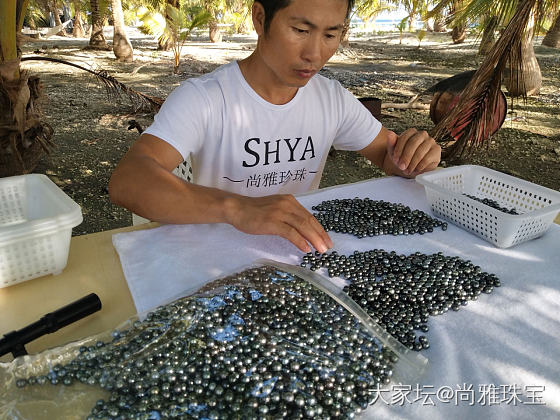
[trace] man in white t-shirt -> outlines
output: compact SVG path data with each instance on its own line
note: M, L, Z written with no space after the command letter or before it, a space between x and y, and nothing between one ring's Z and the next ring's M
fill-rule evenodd
M381 126L365 107L336 81L329 80L317 74L338 48L344 23L354 0L255 0L252 9L253 24L258 35L257 48L247 59L227 64L202 77L185 81L170 94L151 125L141 136L115 169L109 185L110 196L113 201L146 218L166 223L229 223L239 230L251 234L272 234L284 237L304 252L310 252L310 245L322 253L333 246L330 238L315 218L292 195L317 188L330 147L357 151L389 174L411 177L437 167L442 150L426 132L409 129L399 136ZM188 183L172 174L172 170L188 156L192 161L194 183Z

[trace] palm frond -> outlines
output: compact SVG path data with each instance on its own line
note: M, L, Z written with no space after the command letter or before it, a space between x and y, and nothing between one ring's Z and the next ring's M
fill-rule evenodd
M435 5L435 7L426 13L426 18L434 18L438 16L443 16L445 10L449 5L452 1L453 0L442 0Z
M354 13L364 21L366 22L375 19L381 12L394 10L398 7L396 5L390 4L380 0L370 1L372 0L363 0L356 2Z
M161 106L164 100L164 99L147 95L137 91L127 86L110 75L104 70L92 70L82 66L65 60L49 57L44 57L30 56L28 57L22 57L20 61L46 61L58 63L74 67L82 70L94 75L99 82L103 84L106 89L108 96L112 97L124 95L130 100L136 112L143 110L157 111Z
M164 43L173 36L168 25L168 20L162 14L158 12L154 13L148 11L147 13L140 17L142 24L139 29L144 33L153 35L160 43Z
M504 70L508 61L511 67L515 66L517 71L511 73L519 75L517 82L519 86L523 84L524 78L522 66L522 41L537 0L526 0L518 3L515 13L504 31L475 74L462 93L459 103L452 109L450 113L437 124L434 130L434 137L439 141L445 141L450 142L443 148L443 155L446 160L461 157L466 151L469 155L475 147L480 147L485 144L491 132L494 119L494 114L501 92L501 83ZM449 135L453 131L453 138Z

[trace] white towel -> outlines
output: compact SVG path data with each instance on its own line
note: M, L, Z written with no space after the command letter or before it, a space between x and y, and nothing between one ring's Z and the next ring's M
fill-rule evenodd
M471 260L485 271L497 274L503 284L490 295L484 294L458 311L430 318L428 337L432 347L422 353L430 360L431 365L421 384L405 384L400 391L392 385L384 388L377 403L366 411L365 416L386 419L492 419L527 418L533 420L560 417L560 228L554 224L542 237L508 249L501 249L450 223L447 232L438 228L424 235L398 236L389 235L360 239L350 235L330 233L336 251L345 254L379 248L407 255L417 251L429 254L439 252ZM277 237L246 235L225 224L209 225L166 225L155 229L115 234L113 240L138 312L143 312L195 289L204 283L243 268L262 257L298 265L303 253L286 240ZM431 214L422 186L412 180L390 177L381 179L333 187L298 197L299 201L308 209L324 200L355 197L398 202ZM345 281L334 278L333 282L342 287ZM476 402L470 406L470 397Z

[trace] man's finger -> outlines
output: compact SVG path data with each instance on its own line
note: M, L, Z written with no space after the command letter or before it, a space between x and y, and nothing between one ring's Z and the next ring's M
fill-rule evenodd
M332 246L332 242L320 224L306 209L302 208L303 212L297 214L293 213L289 213L285 215L286 219L285 218L286 223L296 230L298 233L318 251L322 253L327 251Z
M416 175L433 170L434 169L438 166L440 160L439 157L433 157L428 154L419 162L414 171L411 175Z
M415 150L411 151L405 150L405 154L407 157L403 158L405 165L406 163L405 173L410 174L414 172L419 163L429 154L432 145L428 141L424 141L417 145L414 143L409 142L409 148L415 147ZM413 154L409 160L408 156L409 153Z
M410 138L414 136L418 131L412 127L404 132L398 137L394 150L392 157L396 165L402 170L406 169L406 165L401 161L401 157L403 153L404 149L408 142Z
M296 246L297 248L306 253L311 252L311 248L306 240L298 231L298 230L287 224L278 224L276 228L271 231L271 234L277 235L286 239Z

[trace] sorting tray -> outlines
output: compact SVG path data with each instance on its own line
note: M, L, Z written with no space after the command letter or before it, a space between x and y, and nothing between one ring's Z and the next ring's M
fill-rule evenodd
M0 288L49 274L58 274L63 270L67 262L72 228L83 222L81 208L46 176L38 173L4 178L0 178Z
M427 198L435 215L450 221L501 248L507 248L541 236L551 225L560 209L560 192L483 167L475 165L462 165L434 171L417 176L416 181L424 186ZM466 196L466 194L482 199L488 198L495 201L503 207L516 209L517 215L509 214Z

